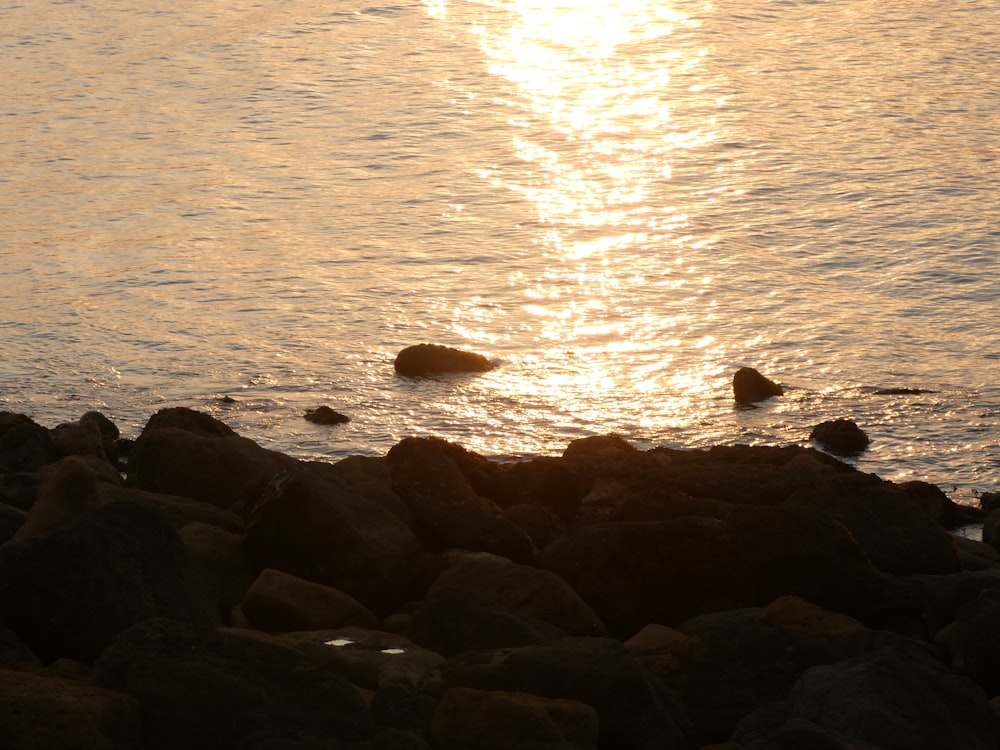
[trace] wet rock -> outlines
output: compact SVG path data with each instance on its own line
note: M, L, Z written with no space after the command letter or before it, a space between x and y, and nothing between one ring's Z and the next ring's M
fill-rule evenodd
M332 664L309 657L293 646L261 634L248 631L199 629L170 620L152 619L126 630L108 647L94 667L94 681L103 688L128 693L140 703L142 712L142 746L151 750L171 750L177 748L328 747L373 736L375 728L366 704L354 686Z
M863 452L870 445L870 440L866 433L852 420L846 419L837 419L823 422L815 426L810 433L810 439L815 441L831 452L839 455L850 456Z
M4 748L112 748L124 750L141 746L141 721L139 704L133 697L119 692L98 688L81 681L25 672L0 669L0 723Z
M44 465L53 461L57 457L49 430L37 424L27 416L4 411L0 411L0 472L30 472L37 471Z
M587 493L587 488L579 478L577 474L560 459L551 457L539 457L528 461L519 462L509 466L508 470L511 481L515 486L518 500L516 504L531 504L542 508L550 513L562 523L569 523L576 515L582 500Z
M563 699L554 699L518 692L453 688L445 692L433 716L432 735L439 750L514 750L520 748L538 750L596 750L598 739L598 719L596 711L585 703Z
M322 405L314 409L308 411L303 415L306 420L316 424L325 425L333 425L342 424L350 422L350 418L347 416L338 412L327 406Z
M568 582L606 625L612 635L627 639L649 623L673 625L705 612L737 608L749 604L751 587L748 573L736 547L719 520L689 517L661 522L598 524L578 528L545 550L542 564Z
M484 690L511 691L584 703L596 710L599 718L599 747L620 750L637 750L644 748L687 750L690 746L674 716L680 709L670 694L662 691L637 659L618 641L601 638L570 638L555 642L517 648L469 652L450 659L442 668L442 677L447 688L462 687Z
M270 482L250 514L245 535L245 547L248 557L259 569L272 568L343 591L379 614L394 611L400 602L411 598L409 589L412 564L420 550L417 540L409 528L394 514L362 495L350 492L338 483L326 481L318 473L302 467L280 475Z
M785 390L778 384L761 374L758 370L748 367L742 367L735 372L732 383L734 398L737 403L746 404L763 401L771 397L783 395Z
M495 365L483 355L440 345L425 343L407 347L398 353L394 363L394 369L398 374L413 377L448 373L471 372L485 372L494 369Z
M129 483L136 488L157 493L187 497L209 503L225 509L240 507L248 491L254 490L280 472L298 465L295 459L261 447L249 439L231 435L205 435L203 431L158 426L154 430L147 427L134 445L129 464ZM195 420L196 427L201 420Z
M350 596L332 588L272 569L264 569L247 592L241 604L243 613L258 629L268 632L282 632L338 628L352 626L373 629L377 627L379 621L370 611Z
M0 551L0 607L4 620L44 662L66 656L89 664L119 631L150 617L165 616L188 622L208 624L219 621L215 609L192 579L191 571L177 532L154 512L130 503L112 503L85 516L73 526L5 545Z
M437 440L418 438L406 438L389 451L387 458L392 473L395 490L408 504L420 529L427 535L429 544L441 550L451 547L497 554L517 562L529 562L536 552L527 534L502 516L501 510L493 501L476 494L455 462Z

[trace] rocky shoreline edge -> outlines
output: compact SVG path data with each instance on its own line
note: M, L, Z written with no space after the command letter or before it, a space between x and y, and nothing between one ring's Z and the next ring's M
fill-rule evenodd
M432 436L403 439L382 457L350 457L334 463L303 461L261 447L205 413L172 407L155 413L132 444L99 412L49 430L23 415L0 411L0 748L213 748L365 750L601 750L990 749L1000 746L1000 545L984 510L956 505L937 487L923 482L890 483L808 447L718 446L707 450L637 449L615 435L574 440L562 455L503 465ZM949 532L986 519L982 543Z

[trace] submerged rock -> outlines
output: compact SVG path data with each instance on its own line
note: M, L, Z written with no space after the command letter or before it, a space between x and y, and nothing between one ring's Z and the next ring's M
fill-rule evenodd
M434 344L418 344L404 349L398 353L394 363L395 371L401 375L414 377L436 374L463 372L486 372L496 367L486 357L480 354Z
M733 387L734 397L737 403L745 404L759 402L774 396L784 395L784 389L778 384L761 374L758 370L748 367L738 369L733 378Z

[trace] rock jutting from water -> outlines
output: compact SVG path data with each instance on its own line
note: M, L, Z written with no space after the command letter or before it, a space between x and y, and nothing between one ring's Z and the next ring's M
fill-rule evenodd
M735 401L740 404L750 404L766 400L771 397L783 395L784 391L783 387L768 378L752 367L744 367L737 370L733 377L732 385Z
M712 745L735 750L802 746L985 750L1000 747L1000 719L989 702L1000 696L1000 657L990 635L1000 620L1000 558L996 546L951 535L948 530L982 519L982 511L957 505L935 486L920 482L890 483L811 448L752 446L638 450L616 435L574 440L561 455L501 464L435 437L408 437L382 458L354 456L332 463L299 460L262 448L206 414L175 407L154 414L133 444L123 478L112 459L117 432L95 416L48 430L25 416L0 412L0 732L6 747L167 748L309 747L359 750L504 748L694 750Z
M453 373L480 373L492 370L496 367L490 360L480 354L440 345L424 343L407 347L399 352L394 361L394 369L398 374L411 377Z

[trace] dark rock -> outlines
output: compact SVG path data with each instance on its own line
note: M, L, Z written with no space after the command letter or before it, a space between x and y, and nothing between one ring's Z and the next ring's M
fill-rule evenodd
M325 405L322 405L314 409L307 411L304 415L305 419L316 424L325 425L333 425L342 424L350 422L350 418L340 413Z
M436 678L438 668L445 662L442 656L419 646L407 638L395 634L353 627L338 629L288 633L275 638L278 642L290 645L304 654L307 658L332 665L355 685L367 690L377 690L396 685L415 689Z
M924 650L916 646L895 646L837 663L814 667L805 672L792 690L776 729L790 719L806 720L847 738L879 748L905 748L909 750L939 750L943 748L962 748L966 750L992 750L1000 745L1000 720L989 704L981 688L969 679L950 672ZM732 738L743 745L738 729Z
M236 436L207 436L202 432L170 427L147 428L135 443L130 460L129 479L130 485L146 491L192 498L224 508L239 507L249 489L255 489L280 472L298 465L296 460L286 455L264 449L249 439Z
M52 443L58 457L74 456L93 456L108 461L104 446L104 441L97 423L91 420L83 420L76 423L67 423L61 424L51 430Z
M874 395L917 395L938 393L938 391L925 389L915 388L897 387L895 388L881 388L874 391Z
M22 511L27 512L32 507L36 500L38 490L42 479L39 471L33 472L18 472L4 474L0 473L0 503Z
M232 511L221 508L208 502L180 496L152 492L131 488L117 487L99 484L98 491L103 503L118 502L133 502L155 511L176 528L180 529L191 523L201 523L211 525L235 534L242 534L244 527L243 518Z
M598 524L574 529L566 537L547 548L543 558L544 565L568 582L606 625L613 636L628 638L649 623L672 625L702 613L745 606L750 601L751 585L747 570L737 548L727 534L721 522L713 519L690 517L661 522Z
M784 395L784 389L778 384L769 379L753 368L744 367L737 370L734 375L732 384L735 402L743 404L748 404L762 401L774 396Z
M34 472L57 458L49 430L37 424L27 416L4 411L0 411L0 472Z
M452 589L429 595L421 604L414 615L409 634L413 641L425 648L449 657L467 651L536 644L559 640L566 637L567 633L535 617L516 612L477 592L464 589Z
M4 620L44 662L66 656L89 664L119 632L137 622L156 616L167 616L183 621L207 624L219 621L215 610L192 580L191 571L176 531L153 512L132 503L114 503L100 508L79 520L75 525L44 535L6 544L0 551L0 607Z
M982 592L977 599L965 603L957 612L954 622L939 632L935 640L946 649L951 658L951 665L958 672L967 676L977 682L990 698L1000 695L1000 643L996 637L1000 629L1000 590L993 589Z
M389 451L387 458L393 477L394 488L409 506L419 527L428 537L431 544L442 550L451 547L495 553L517 562L528 562L534 557L534 549L530 539L523 531L502 516L500 508L493 501L476 494L454 461L438 440L422 438L406 438Z
M241 602L255 579L257 574L244 553L242 535L229 532L216 525L191 521L178 530L186 555L192 566L197 581L209 600L217 603L220 621L229 624L233 610Z
M141 747L141 721L139 704L133 697L119 692L98 688L78 680L0 669L0 741L4 748L111 748L123 750Z
M764 605L781 596L792 595L800 597L832 611L843 612L868 620L878 608L882 599L882 578L844 525L826 514L810 509L792 506L734 506L724 521L724 529L739 549L753 586L755 604Z
M595 613L563 579L551 572L531 566L515 564L504 558L487 555L465 554L451 567L446 570L434 581L428 593L430 597L449 591L462 590L477 593L514 612L548 623L573 636L606 636L606 629Z
M485 372L494 369L495 365L482 355L445 346L432 344L418 344L404 349L398 353L394 363L394 370L401 375L413 377L447 373L470 372Z
M18 669L30 669L41 666L40 662L37 657L18 636L13 630L0 623L0 668L5 669L9 668Z
M80 419L81 422L89 421L95 423L102 437L114 441L120 437L120 431L116 424L110 419L99 411L87 411Z
M988 514L997 509L1000 509L1000 492L985 492L980 495L979 502L980 506L983 511Z
M445 686L520 692L551 698L561 698L585 703L596 710L599 718L599 747L617 750L688 750L690 746L674 717L680 709L668 692L662 691L637 659L628 652L619 641L601 638L570 638L555 642L517 648L468 652L450 659L441 669Z
M576 473L559 458L547 457L539 457L531 460L511 464L508 469L510 479L515 487L519 503L536 505L548 511L563 523L568 523L574 519L583 498L587 493L587 487L581 482Z
M598 739L598 715L592 707L579 701L548 698L519 692L452 688L445 692L433 715L432 736L436 746L442 750L509 750L517 748L596 750Z
M25 512L11 506L0 504L0 547L14 536L24 524L27 517Z
M820 423L813 428L809 437L826 449L836 454L848 456L860 453L866 449L870 443L869 437L853 420L845 419L838 419Z
M403 730L418 730L429 735L431 728L431 720L438 702L425 692L404 684L391 683L376 690L372 698L370 706L373 718L378 725Z
M418 542L409 528L395 515L376 502L347 490L338 483L326 481L318 473L304 467L277 476L266 488L260 500L251 512L245 536L245 548L250 559L259 569L272 568L343 591L380 615L394 610L400 602L410 599L410 569L419 550Z
M51 533L75 525L82 518L97 509L102 503L94 474L86 462L76 457L66 457L47 467L36 501L29 512L26 521L10 541L17 542Z
M131 694L142 706L143 747L153 750L181 748L328 747L373 736L375 728L366 704L354 686L330 663L310 657L285 642L245 631L196 629L170 620L154 619L137 625L121 634L106 650L94 667L94 681L102 687Z
M795 597L783 597L768 607L708 614L683 623L678 628L680 636L637 655L649 671L659 676L679 699L694 727L693 739L700 745L724 742L744 716L773 702L784 700L804 670L904 641L903 637L868 630L852 618L828 612Z
M168 428L179 429L206 437L236 437L237 433L224 423L208 414L185 407L169 407L160 410L150 417L143 429L143 433L157 429Z
M335 589L269 568L262 571L245 595L241 605L243 613L258 629L268 632L281 632L328 629L352 626L373 629L377 627L379 621L370 611L350 596Z
M822 484L797 491L785 501L787 505L806 508L813 512L825 513L843 524L853 535L870 560L883 572L904 575L919 573L952 574L960 569L958 558L951 536L935 520L932 509L919 497L872 475L853 473L830 477Z

